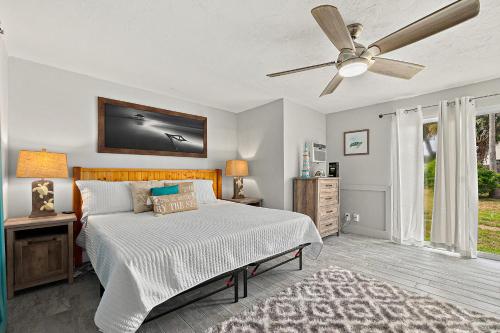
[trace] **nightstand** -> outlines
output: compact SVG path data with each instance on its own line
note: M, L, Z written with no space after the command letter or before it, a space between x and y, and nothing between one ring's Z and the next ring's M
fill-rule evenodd
M7 219L4 224L6 236L7 283L8 299L12 298L15 291L60 280L67 279L69 283L73 283L73 223L77 220L75 214L58 214L54 216L32 218L24 217Z
M262 199L260 198L254 198L247 197L243 198L236 199L230 198L223 198L223 200L230 201L242 204L255 206L262 207Z

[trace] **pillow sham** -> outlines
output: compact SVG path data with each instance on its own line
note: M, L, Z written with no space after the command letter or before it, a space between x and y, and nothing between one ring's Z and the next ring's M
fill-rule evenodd
M77 180L76 184L80 190L83 203L82 208L84 218L90 215L103 214L128 211L133 211L133 201L129 186L129 182L114 182L94 180Z
M151 189L155 187L160 187L164 186L164 181L138 181L136 182L130 182L130 190L133 201L133 209L134 213L140 213L150 211L154 209L152 203L148 203L148 200L151 194Z
M196 194L196 199L198 204L202 204L213 203L217 202L217 199L213 190L213 180L197 179L190 179L188 180L164 180L165 184L180 183L192 182L194 185L194 191Z
M151 188L151 195L154 196L170 195L179 193L179 185L177 184L175 185L166 186L160 187L155 187Z
M196 196L194 192L190 192L186 193L158 196L151 196L151 200L153 203L153 210L156 215L162 215L185 211L194 210L198 209L197 201L196 200Z

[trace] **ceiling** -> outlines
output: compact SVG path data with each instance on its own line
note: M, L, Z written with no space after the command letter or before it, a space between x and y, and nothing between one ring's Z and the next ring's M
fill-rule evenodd
M346 23L360 22L366 27L358 41L366 45L452 2L448 0L325 0L321 1L309 0L154 0L132 1L108 0L2 0L0 4L0 18L6 34L6 42L9 55L136 87L158 92L234 112L239 112L279 98L286 98L325 113L335 112L500 77L500 0L481 0L481 12L478 17L425 40L386 55L386 57L427 65L427 69L408 81L367 73L361 77L346 79L332 95L317 98L337 69L331 67L275 78L265 77L268 73L335 60L339 53L323 33L309 12L316 5L328 3L338 7Z

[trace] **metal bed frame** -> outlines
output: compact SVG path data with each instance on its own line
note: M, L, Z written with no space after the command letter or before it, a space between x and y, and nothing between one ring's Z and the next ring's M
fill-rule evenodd
M199 296L173 308L160 313L147 316L143 323L151 321L184 307L211 296L227 289L232 288L234 289L234 303L237 303L239 299L239 274L243 273L243 298L246 298L248 293L248 280L275 268L283 265L298 259L299 263L299 270L302 270L303 262L302 254L305 247L310 245L310 243L306 243L291 249L236 269L222 274L184 291L176 296L182 295L194 290L198 289L225 278L230 278L224 282L225 285L204 295ZM267 262L293 252L296 251L294 256L258 272L257 271L261 265ZM102 296L105 290L101 283L100 286L100 296ZM249 277L248 273L248 267L253 267ZM166 302L159 305L160 306L169 301L168 299Z

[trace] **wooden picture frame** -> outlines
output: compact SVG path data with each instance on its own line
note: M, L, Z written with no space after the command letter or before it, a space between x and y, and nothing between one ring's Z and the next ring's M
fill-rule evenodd
M367 155L369 154L369 129L363 129L361 130L356 130L344 132L344 156ZM358 139L366 139L366 142L362 141L353 142L352 141L356 134L359 134ZM359 143L359 147L354 147L353 144L357 144ZM348 146L349 143L349 148Z
M189 114L101 97L98 97L98 153L105 153L151 155L187 157L207 158L207 117ZM116 133L127 133L122 137L116 138ZM171 126L172 130L167 129L171 133L165 132L165 126Z

